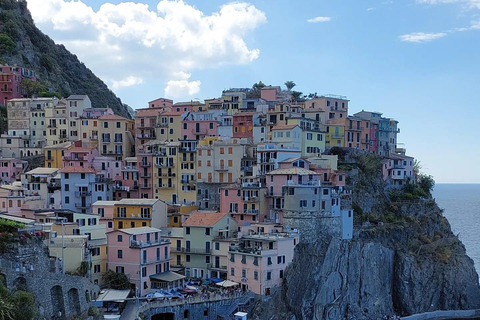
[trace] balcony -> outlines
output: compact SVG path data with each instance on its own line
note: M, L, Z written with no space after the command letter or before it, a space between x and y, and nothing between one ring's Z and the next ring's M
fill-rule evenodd
M151 173L147 173L149 172L145 173L141 173L140 177L143 178L150 178L151 177Z
M115 139L114 142L117 143L123 143L123 139Z
M159 176L164 177L175 177L176 175L176 173L168 172L167 173L163 173L159 174Z
M174 167L174 163L172 162L167 162L165 163L155 163L155 166L158 167L162 168L163 167Z
M313 180L297 182L292 180L287 180L286 184L284 185L291 186L321 186L321 181L319 180Z
M196 148L184 147L180 147L179 150L179 152L190 152L194 153L196 152Z
M349 127L345 129L348 129L346 130L353 131L360 131L364 130L364 127Z
M142 189L149 189L153 186L149 184L142 184L144 185L140 185L139 188Z
M60 139L68 139L68 135L66 134L61 134L59 135Z
M163 239L158 239L157 241L153 240L154 241L133 241L135 240L130 241L130 248L145 248L153 246L166 245L170 244L170 240L169 239L165 239L161 238Z
M75 197L91 196L92 194L92 192L90 191L76 191L75 193Z
M90 135L90 140L98 140L98 136L96 135L92 135L91 137Z
M335 133L331 135L331 138L334 139L344 139L345 137L345 135L343 134L339 134Z
M164 122L160 122L156 124L156 127L168 127L168 123Z
M243 214L252 214L254 215L259 214L259 210L257 209L250 209L248 210L243 212Z
M53 190L51 191L61 189L61 183L59 182L52 182L47 185L48 189Z
M48 125L47 128L57 128L57 124L56 123L52 123Z
M2 92L7 92L5 93L12 92L12 88L1 88L0 92L1 91Z
M207 264L207 267L209 270L224 271L226 272L227 270L227 266L225 266L218 264Z
M107 138L103 138L102 141L104 143L109 143L112 141L108 138L107 140Z
M245 202L258 202L259 200L259 198L257 197L244 197L243 200Z
M140 166L143 167L150 167L151 165L151 163L149 162L140 162Z
M137 138L144 139L154 139L157 137L153 134L137 134Z
M85 161L86 159L82 156L73 156L67 157L69 156L64 156L63 159L65 161Z
M158 185L158 188L161 189L175 189L175 184L165 184L161 185Z
M228 171L228 167L224 165L217 165L219 166L215 166L215 171Z
M257 182L244 182L243 184L242 182L242 187L245 188L257 188L261 187L261 184Z
M243 166L245 167L241 167L241 171L248 172L253 172L253 167L251 166Z
M81 209L86 209L91 207L91 204L83 203L75 203L75 207Z
M52 156L48 157L44 160L47 161L54 161L55 158Z

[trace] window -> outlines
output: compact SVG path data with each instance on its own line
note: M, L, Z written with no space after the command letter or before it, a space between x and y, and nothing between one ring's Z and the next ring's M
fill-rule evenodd
M220 149L220 154L224 154L224 149L222 146Z
M283 278L284 272L284 270L280 270L279 274L279 278Z
M267 259L267 265L272 265L272 259L273 258L269 257Z
M64 175L65 179L69 179L69 173L65 173Z
M268 272L267 273L267 279L265 280L271 280L271 278L272 272L270 271Z
M101 272L100 265L94 265L94 273L100 273Z
M121 128L121 123L120 122L116 122L116 126L117 128Z
M247 274L247 273L246 269L242 269L242 278L246 278Z
M113 222L108 222L108 228L113 228Z
M210 235L210 228L206 228L205 231L205 235Z
M186 258L186 262L190 262L190 255L186 255L185 258Z
M258 280L258 271L255 270L254 273L254 274L253 278L254 276L254 280Z
M228 154L233 154L233 148L232 147L228 147Z
M103 124L105 125L103 126L104 128L108 128L108 122L104 122Z
M65 191L69 191L69 184L65 184Z
M232 267L231 270L231 274L230 272L231 276L235 276L235 268Z
M300 206L301 208L306 207L307 207L307 200L300 200Z
M116 268L116 272L119 273L124 273L124 267L122 266L117 266Z
M64 200L65 204L69 204L69 196L65 196L65 202Z
M190 227L186 227L185 230L186 234L190 234Z
M117 253L117 257L118 259L122 259L123 257L123 251L122 250L118 250Z
M205 262L206 264L210 264L210 256L207 255L205 258Z
M307 133L307 140L312 140L313 135L311 134L313 133Z
M214 244L215 248L215 250L220 250L220 243L219 242L215 242Z
M81 179L85 179L86 175L85 173L81 173Z
M117 238L117 242L123 242L123 236L122 235L118 235Z

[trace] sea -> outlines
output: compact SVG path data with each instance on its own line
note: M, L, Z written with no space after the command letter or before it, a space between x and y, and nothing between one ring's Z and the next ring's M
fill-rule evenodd
M466 248L467 255L473 259L477 273L480 273L480 184L444 184L438 183L435 186L432 194L440 208L445 210L443 213L450 223L454 234L458 235L460 239Z

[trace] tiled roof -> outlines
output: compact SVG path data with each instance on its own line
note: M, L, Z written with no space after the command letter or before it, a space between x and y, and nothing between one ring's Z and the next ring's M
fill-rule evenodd
M140 227L136 228L132 228L124 229L117 230L131 235L147 234L146 233L160 232L161 230L156 228L150 227Z
M131 120L117 115L103 115L98 118L100 120Z
M143 109L137 110L136 117L150 117L157 116L161 113L163 109L161 108L150 108L148 109Z
M73 166L69 166L64 168L59 172L64 173L96 173L98 172L94 169L89 167Z
M68 151L73 152L88 152L94 150L92 149L97 149L94 147L74 147L76 146L73 147L69 149L68 150Z
M88 97L88 95L71 95L66 99L69 100L82 100Z
M226 213L213 212L209 212L195 211L197 212L192 212L189 217L183 224L185 226L213 226L224 217L228 214Z
M161 116L178 116L186 112L189 112L187 111L182 110L178 111L168 111L161 114Z
M299 125L295 124L291 124L293 125L278 125L273 127L272 130L290 130Z

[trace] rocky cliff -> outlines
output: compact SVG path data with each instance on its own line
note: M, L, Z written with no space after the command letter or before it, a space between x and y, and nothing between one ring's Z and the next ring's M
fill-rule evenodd
M62 45L58 45L36 27L27 8L27 2L23 0L1 0L0 5L0 55L2 63L11 65L15 64L35 70L40 81L50 86L55 91L66 97L72 94L87 94L91 100L94 107L111 107L118 115L130 117L128 107L121 102L102 80L97 77L81 62Z
M437 310L455 310L480 308L480 290L478 278L472 261L466 254L464 246L452 232L448 221L442 216L442 212L431 198L389 201L380 174L379 159L369 155L357 157L351 164L348 181L354 191L353 202L357 214L353 240L347 241L321 233L316 240L303 242L297 246L293 263L288 267L283 287L272 299L257 306L255 313L262 319L381 319L386 316L398 315L402 316Z

